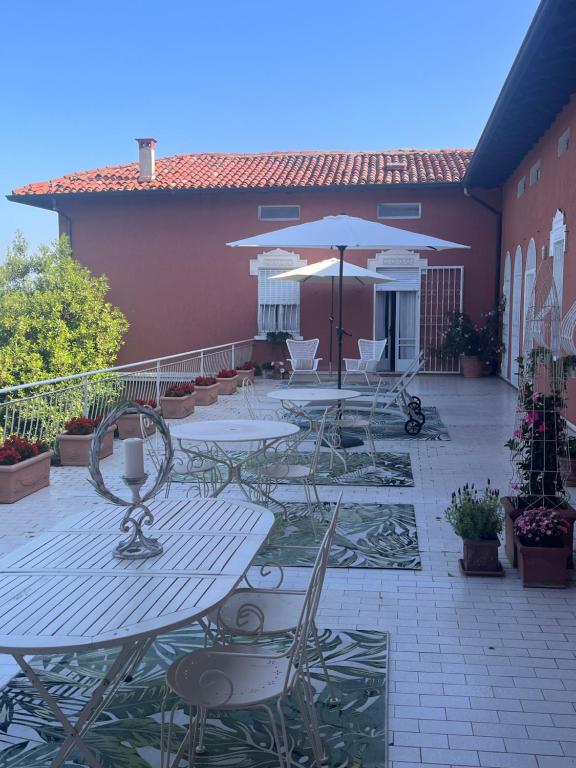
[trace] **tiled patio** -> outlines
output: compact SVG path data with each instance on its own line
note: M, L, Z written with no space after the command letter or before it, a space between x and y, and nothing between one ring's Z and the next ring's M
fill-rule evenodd
M478 766L489 768L576 768L576 596L574 590L524 590L515 571L507 567L505 579L465 579L457 567L462 545L443 521L443 511L453 489L467 481L482 485L489 478L494 486L507 491L511 466L504 444L512 429L516 391L498 379L472 380L439 376L419 378L417 390L426 406L436 406L450 434L451 441L412 439L379 442L380 450L409 451L412 461L414 488L320 487L321 498L332 501L342 489L345 501L415 504L422 570L333 569L329 571L318 623L349 629L385 629L391 633L390 688L390 768ZM56 518L73 512L97 497L86 481L87 471L82 468L55 468L51 487L14 505L1 508L0 552L7 551L49 527ZM246 417L241 394L220 400L220 405L198 410L193 418ZM311 571L296 567L287 572L288 586L303 586ZM115 456L101 463L104 474L119 474L122 455L117 442ZM302 501L302 488L280 486L278 497ZM14 669L8 659L0 663L0 673L6 678ZM260 392L278 382L259 382Z

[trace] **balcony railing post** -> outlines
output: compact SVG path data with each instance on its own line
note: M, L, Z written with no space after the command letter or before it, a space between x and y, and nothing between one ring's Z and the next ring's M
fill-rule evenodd
M234 369L235 367L235 345L236 344L232 343L231 348L231 368Z
M160 390L161 392L160 383L160 362L159 359L156 363L156 402L159 407L160 404Z
M83 416L88 418L89 414L88 388L88 380L86 376L83 380Z
M200 376L204 376L204 353L205 352L201 351L200 356Z

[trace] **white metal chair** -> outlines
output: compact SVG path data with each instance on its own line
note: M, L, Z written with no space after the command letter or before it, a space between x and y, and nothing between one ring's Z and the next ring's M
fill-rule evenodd
M202 497L208 497L221 482L221 476L217 462L206 460L187 454L175 447L173 465L165 489L165 497L168 498L173 483L187 487L186 496L192 491ZM162 458L163 450L159 447L156 435L148 436L146 432L148 421L145 415L140 416L140 429L148 457L155 469L159 469Z
M360 359L344 358L346 369L344 377L344 383L349 374L358 374L364 376L368 384L370 384L369 373L375 372L386 347L387 339L377 340L359 339L358 344Z
M374 468L376 468L376 452L372 428L375 413L379 400L380 393L384 383L381 377L375 390L369 410L362 410L358 412L350 414L345 410L340 417L333 420L330 424L330 428L335 436L341 434L341 430L356 430L360 429L364 431L368 448ZM345 447L342 441L334 440L335 444L345 451Z
M294 693L302 718L302 724L310 739L316 766L320 766L325 759L315 707L308 652L330 552L336 528L338 504L322 541L304 598L290 647L286 653L268 654L262 646L246 644L218 646L196 650L177 659L169 668L167 674L167 685L189 708L189 729L172 762L170 762L173 725L178 702L172 707L166 735L165 720L165 702L162 707L161 768L177 768L186 754L189 768L193 768L197 754L204 751L204 726L208 710L226 711L260 708L268 714L280 768L289 768L294 764L283 709L284 701Z
M322 521L324 517L324 509L320 499L316 483L316 475L323 439L328 408L318 422L316 440L312 456L307 453L301 453L296 449L302 444L302 437L297 435L291 449L284 444L272 449L269 456L273 460L257 468L260 479L266 483L274 484L282 480L302 481L309 513L312 518L315 504L318 508ZM314 501L311 494L314 494Z
M286 342L290 356L289 360L292 368L288 384L290 384L293 377L297 374L313 374L320 384L320 379L317 370L318 364L323 358L315 358L319 342L318 338L315 339L300 341L289 339Z
M276 421L285 419L285 412L282 408L266 407L272 402L268 399L266 403L258 397L255 386L249 379L245 379L242 383L241 391L244 400L244 404L248 412L250 420L272 420Z

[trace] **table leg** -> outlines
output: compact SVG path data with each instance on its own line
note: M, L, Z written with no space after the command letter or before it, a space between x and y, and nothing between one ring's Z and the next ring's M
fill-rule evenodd
M100 762L84 741L83 737L91 725L110 700L122 680L139 662L153 640L138 641L123 647L104 677L96 687L74 723L63 713L57 702L35 671L22 655L13 653L13 657L51 711L62 726L67 736L51 763L51 768L60 768L74 747L82 752L90 768L100 768Z

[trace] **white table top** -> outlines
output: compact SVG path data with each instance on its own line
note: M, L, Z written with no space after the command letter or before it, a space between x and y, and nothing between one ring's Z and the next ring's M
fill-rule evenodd
M275 390L267 393L267 397L278 400L296 402L334 402L356 398L360 396L360 392L345 389L325 388L320 387L300 388L295 387Z
M54 652L119 645L127 641L153 636L188 624L214 607L234 589L267 537L274 523L274 516L270 511L252 504L215 499L197 500L170 499L155 502L149 506L157 519L146 533L159 539L165 547L162 555L144 560L124 560L113 557L112 550L122 536L117 529L124 510L101 502L86 509L85 499L79 502L82 513L60 523L58 529L38 537L0 560L0 652L19 653Z
M213 420L194 422L190 422L173 427L170 431L173 438L184 440L213 442L217 443L226 442L248 442L277 439L296 434L299 430L299 426L283 421L240 419L234 420Z

